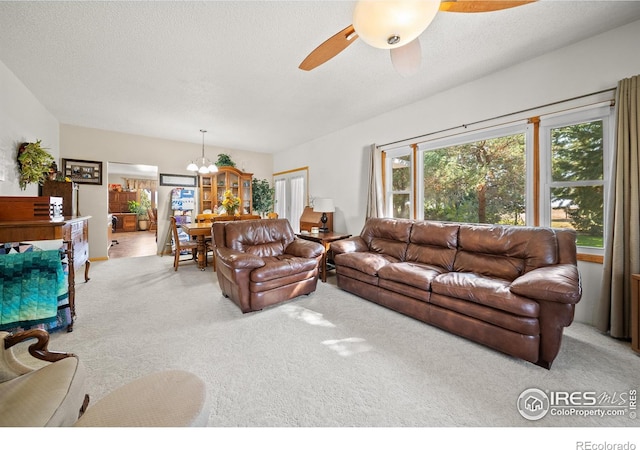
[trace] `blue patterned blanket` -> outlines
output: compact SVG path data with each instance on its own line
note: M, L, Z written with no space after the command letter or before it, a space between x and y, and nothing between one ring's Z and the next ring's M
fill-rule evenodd
M30 251L23 253L0 254L0 323L3 329L14 327L27 327L37 323L55 320L58 313L58 305L60 300L66 299L68 294L67 277L63 268L60 251L56 250L46 250L44 251Z

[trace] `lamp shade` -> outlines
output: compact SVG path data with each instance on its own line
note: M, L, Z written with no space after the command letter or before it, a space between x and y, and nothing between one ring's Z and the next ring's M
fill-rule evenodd
M353 26L359 37L368 44L377 48L388 49L405 45L417 38L429 25L439 10L440 0L359 0L355 6L353 16Z
M334 204L333 199L323 198L317 198L314 202L314 208L313 208L315 212L335 212L335 208Z

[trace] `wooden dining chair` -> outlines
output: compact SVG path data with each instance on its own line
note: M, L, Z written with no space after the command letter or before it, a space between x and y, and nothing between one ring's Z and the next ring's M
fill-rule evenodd
M198 246L196 241L188 240L190 241L181 241L179 238L178 229L175 217L170 218L174 244L174 270L177 271L180 263L183 262L192 261L197 262L196 257L197 248ZM180 259L181 253L185 250L191 250L191 260Z
M208 264L208 258L211 254L213 263L214 271L216 267L215 264L215 256L213 252L213 245L212 238L213 237L209 236L205 238L205 260ZM212 213L202 213L196 215L196 223L213 223L218 214Z
M213 222L213 219L219 214L211 213L207 214L207 213L196 214L196 222L199 223L209 223Z
M157 209L149 207L147 208L147 212L149 219L150 223L149 230L151 231L155 231L155 239L157 243Z

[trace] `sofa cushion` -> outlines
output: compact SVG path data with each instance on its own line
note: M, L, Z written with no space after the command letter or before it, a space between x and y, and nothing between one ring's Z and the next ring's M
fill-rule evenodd
M405 283L386 279L382 279L378 278L378 285L381 289L381 293L387 293L390 297L394 294L400 294L403 296L418 300L422 302L428 303L430 299L431 293L430 291L422 288L418 288Z
M519 316L465 300L462 300L438 294L431 294L429 302L448 310L454 311L515 332L532 336L538 335L540 331L538 318Z
M368 252L356 252L354 253L347 253L335 255L334 259L337 266L338 265L348 267L372 276L377 276L379 269L391 263L399 262L399 260L387 255Z
M492 278L472 273L450 272L437 276L432 282L432 292L452 297L471 301L517 315L529 317L539 317L539 306L537 302L515 294L510 291L510 282L496 278Z
M496 225L477 225L461 224L458 239L459 250L454 263L454 271L471 272L512 281L524 273L536 268L557 263L557 256L558 250L556 237L553 230L545 228L500 226Z
M381 280L386 280L398 282L419 288L427 291L431 290L431 282L436 276L446 271L440 267L414 263L406 262L404 263L398 263L388 264L382 267L378 271L378 275Z
M448 271L453 270L453 267L457 248L459 224L428 221L419 221L414 224L411 230L410 239L407 250L406 261L413 261L425 264L440 266Z
M264 257L265 265L255 269L251 273L250 278L252 282L263 282L276 279L281 278L295 274L312 271L317 267L317 260L297 257L289 255L284 255L277 257Z
M371 252L383 254L390 256L394 259L401 261L405 259L406 253L413 221L406 219L374 218L367 221L360 235L362 239L366 242Z

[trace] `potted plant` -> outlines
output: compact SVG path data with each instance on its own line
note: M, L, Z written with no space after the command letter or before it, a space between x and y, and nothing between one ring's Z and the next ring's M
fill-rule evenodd
M252 202L254 211L258 212L263 217L268 213L273 211L275 201L274 196L276 188L270 187L268 180L265 179L259 180L253 177L252 182Z
M44 184L45 179L49 176L49 170L54 162L53 156L41 147L41 140L38 140L34 143L25 143L21 144L18 150L19 177L19 184L21 189L25 191L27 184L36 183L40 185Z
M230 156L226 154L218 154L218 158L216 162L216 166L218 167L227 166L234 167L236 166L235 162L232 161Z
M148 229L149 225L148 207L150 207L150 202L147 194L142 190L140 198L141 202L135 201L132 200L128 202L129 211L137 215L138 223L138 230L144 231Z

